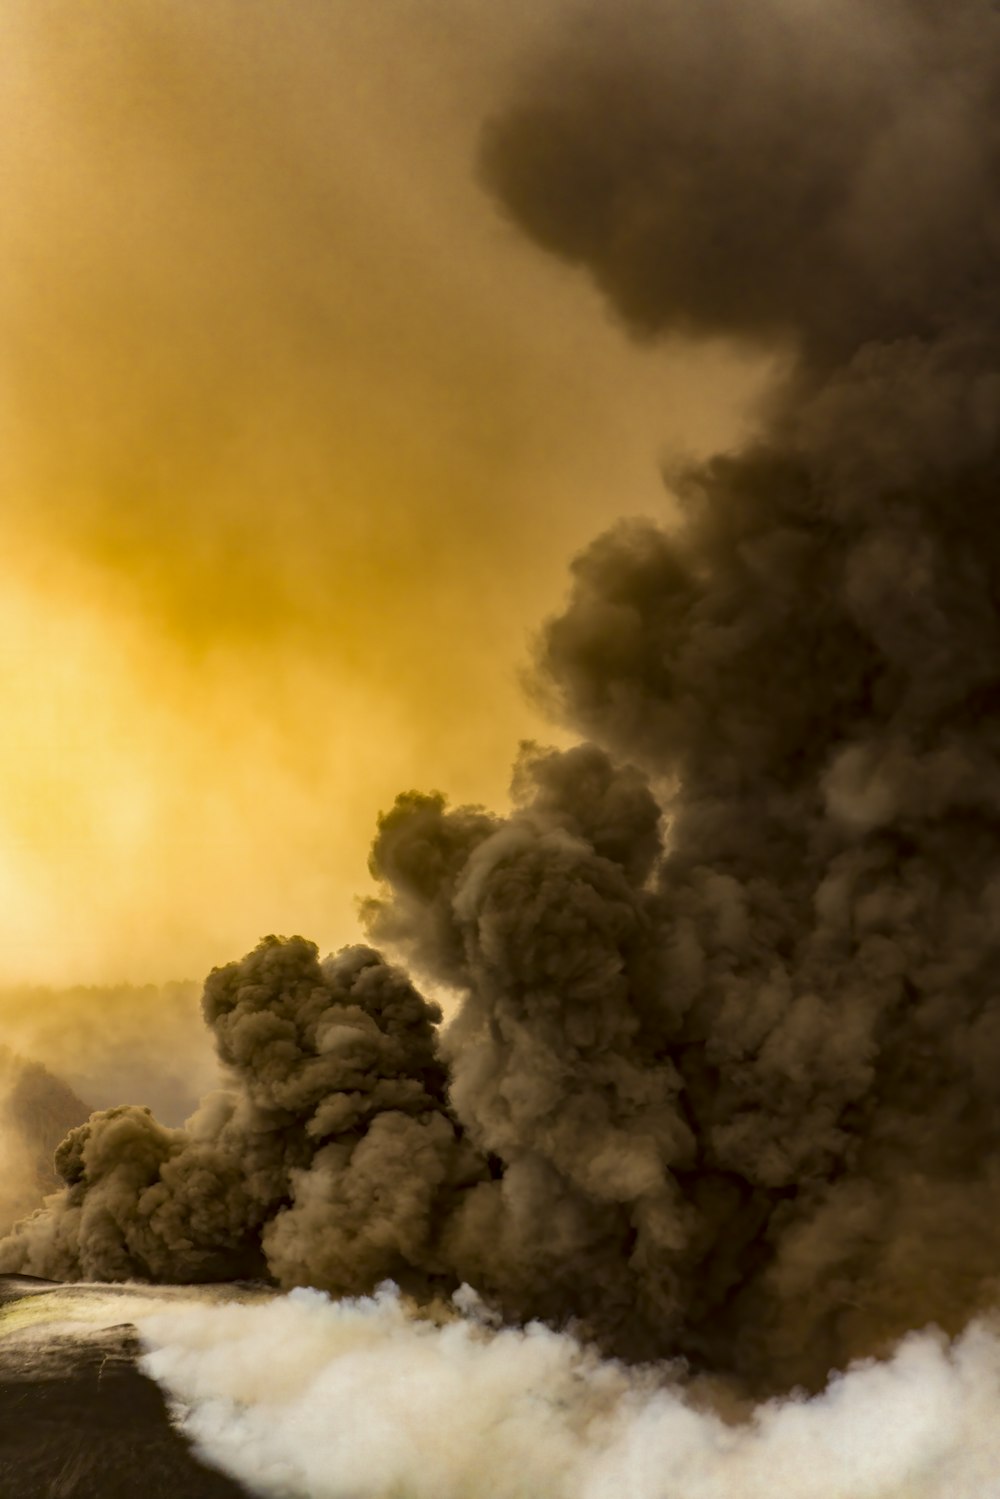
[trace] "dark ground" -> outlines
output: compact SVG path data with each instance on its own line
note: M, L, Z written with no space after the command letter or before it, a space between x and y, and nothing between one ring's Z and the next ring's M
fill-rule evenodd
M5 1337L0 1318L0 1499L245 1499L246 1490L232 1480L201 1465L182 1436L171 1426L161 1390L134 1367L140 1345L134 1328L126 1323L100 1331L88 1330L86 1340L54 1333L41 1344L26 1345L15 1337ZM57 1290L56 1284L20 1276L0 1276L0 1310L23 1297Z

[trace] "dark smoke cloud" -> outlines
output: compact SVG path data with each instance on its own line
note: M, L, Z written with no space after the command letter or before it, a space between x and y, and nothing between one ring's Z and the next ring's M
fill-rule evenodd
M569 1323L628 1357L683 1355L764 1388L808 1383L932 1320L953 1331L996 1296L1000 1246L1000 614L997 246L1000 19L985 3L629 4L578 9L572 33L485 136L483 171L509 213L543 245L587 269L634 331L746 338L783 351L786 372L748 446L677 477L681 523L623 522L575 561L570 601L539 643L539 687L556 713L592 741L567 752L523 750L506 819L410 792L380 821L371 864L382 891L367 907L371 933L463 999L435 1054L431 1008L371 951L353 949L322 966L309 944L271 942L208 980L205 1011L234 1084L177 1134L135 1111L100 1115L61 1149L65 1197L5 1243L2 1263L45 1273L194 1276L266 1267L278 1281L357 1291L390 1273L426 1287L466 1278L510 1316Z
M524 90L524 96L487 132L483 160L487 178L520 224L544 246L586 267L630 326L643 335L673 331L785 341L825 363L847 359L863 345L996 323L997 297L994 269L1000 225L995 198L997 127L993 114L997 12L990 0L889 0L875 7L856 0L797 5L775 0L750 8L734 0L632 0L612 13L592 0L579 7L574 30Z
M403 974L365 947L350 948L321 964L313 943L271 937L240 962L213 971L204 989L203 1008L231 1087L208 1096L184 1129L165 1129L142 1107L106 1109L69 1134L56 1152L56 1168L67 1187L47 1210L23 1222L2 1248L4 1267L60 1278L214 1280L268 1273L285 1285L316 1281L339 1291L360 1291L388 1275L423 1288L443 1269L434 1238L439 1198L483 1173L484 1167L460 1139L444 1099L445 1075L435 1055L432 1023L441 1013L422 999Z
M669 794L670 840L651 901L661 1033L695 1141L697 1168L681 1185L670 1264L688 1267L698 1290L684 1295L680 1339L717 1357L731 1343L737 1362L809 1379L931 1317L953 1328L992 1290L998 1251L997 972L1000 527L995 520L1000 404L997 280L1000 143L991 103L1000 80L1000 19L992 4L838 4L822 6L631 5L611 23L591 7L566 53L540 72L486 138L483 169L508 210L541 244L583 265L637 332L721 334L782 347L791 363L755 441L676 480L685 518L677 529L623 523L576 560L570 603L540 642L542 687L557 714L649 771Z

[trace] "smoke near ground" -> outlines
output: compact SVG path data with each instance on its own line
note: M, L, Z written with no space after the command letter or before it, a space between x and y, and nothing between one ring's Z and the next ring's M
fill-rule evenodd
M933 1334L911 1336L884 1365L861 1365L835 1381L823 1396L762 1404L741 1424L726 1420L667 1376L600 1362L569 1338L535 1325L523 1332L491 1330L468 1318L440 1323L412 1318L390 1288L371 1300L333 1304L314 1292L299 1291L264 1306L179 1307L168 1313L154 1309L137 1319L148 1350L142 1365L171 1395L182 1428L202 1455L264 1496L298 1499L520 1499L537 1494L563 1499L771 1499L774 1494L817 1499L996 1499L1000 1464L1000 1343L992 1327L974 1325L952 1348Z
M506 211L542 245L587 269L629 326L647 338L680 333L751 341L780 352L786 369L749 444L673 478L685 510L680 525L625 521L575 560L571 598L538 643L538 692L587 742L565 752L524 747L505 818L410 791L381 819L370 864L381 890L367 905L368 930L423 978L461 994L459 1013L436 1044L434 1008L372 949L352 948L323 963L309 943L274 939L209 978L203 1007L230 1084L176 1132L136 1108L100 1114L59 1149L65 1193L0 1246L0 1267L50 1275L200 1279L267 1272L277 1283L358 1295L389 1275L420 1296L468 1283L513 1323L537 1319L630 1360L681 1357L761 1392L809 1386L933 1323L954 1336L997 1300L1000 1259L1000 1010L1000 530L993 516L998 463L997 128L989 105L1000 79L1000 14L982 0L941 8L927 4L695 5L582 6L572 32L484 136L483 173ZM945 1360L925 1342L902 1345L898 1359Z
M58 1386L59 1412L46 1426L72 1462L52 1461L52 1442L36 1468L66 1485L68 1469L81 1493L104 1494L109 1481L124 1494L145 1475L156 1492L216 1492L203 1469L177 1470L181 1443L171 1451L152 1390L144 1390L133 1364L163 1388L181 1437L193 1441L198 1458L267 1499L517 1499L543 1494L550 1499L731 1499L997 1499L1000 1344L993 1321L975 1324L953 1345L935 1333L909 1336L886 1363L860 1365L835 1379L820 1398L791 1397L748 1409L706 1380L690 1381L672 1367L636 1369L601 1360L570 1337L539 1326L498 1330L469 1289L422 1312L389 1285L370 1298L334 1302L311 1290L275 1297L241 1288L0 1286L12 1298L2 1310L3 1373L20 1414L42 1426L45 1393ZM49 1496L50 1484L32 1483L11 1456L25 1448L23 1420L4 1449L14 1491ZM128 1408L127 1428L106 1425L109 1393ZM90 1399L98 1420L73 1428L72 1417Z

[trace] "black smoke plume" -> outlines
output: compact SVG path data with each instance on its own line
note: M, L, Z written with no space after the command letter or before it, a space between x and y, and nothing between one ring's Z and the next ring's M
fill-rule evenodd
M3 1245L2 1264L43 1273L185 1277L267 1271L280 1282L358 1291L388 1273L426 1288L467 1279L509 1316L573 1324L611 1350L635 1358L682 1355L766 1389L809 1383L933 1320L952 1332L996 1298L1000 1248L1000 380L1000 16L987 0L786 3L782 0L629 0L575 8L572 30L484 138L483 174L509 215L543 246L586 269L637 335L737 338L780 353L785 372L747 446L675 478L684 514L674 525L624 522L574 562L571 599L539 644L539 680L555 713L593 741L561 754L526 748L516 770L514 811L504 819L410 792L381 820L371 863L383 891L369 906L370 932L463 999L436 1052L431 1012L403 976L365 949L320 964L309 944L272 942L208 980L206 1013L235 1086L175 1133L135 1110L98 1116L60 1148L65 1194Z

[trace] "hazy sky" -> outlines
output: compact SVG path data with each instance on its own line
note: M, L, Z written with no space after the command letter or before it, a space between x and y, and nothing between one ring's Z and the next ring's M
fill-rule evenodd
M264 931L305 931L327 948L351 939L375 815L405 786L438 787L454 798L502 802L517 739L553 735L531 710L519 681L533 630L562 599L567 558L613 515L663 510L659 462L670 449L703 451L736 432L753 374L722 349L637 348L618 330L589 285L524 241L475 180L479 125L505 98L521 54L564 9L480 0L88 0L1 0L0 94L2 446L0 840L0 980L89 981L195 975L248 949Z

